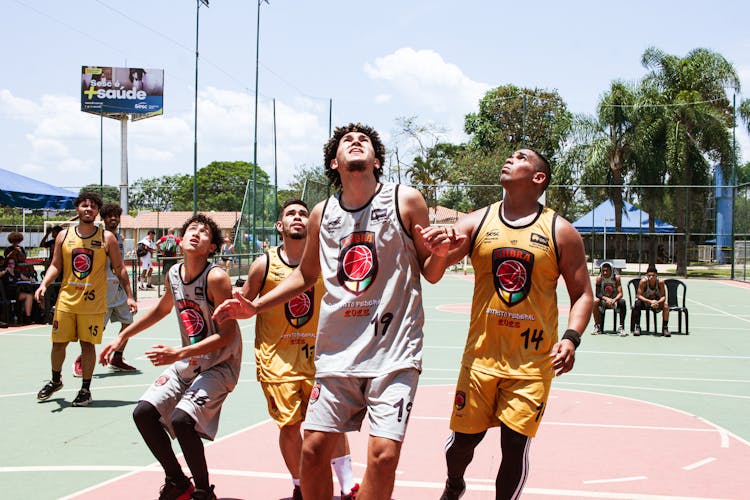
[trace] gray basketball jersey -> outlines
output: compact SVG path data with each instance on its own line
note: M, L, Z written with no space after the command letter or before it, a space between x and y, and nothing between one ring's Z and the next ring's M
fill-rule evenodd
M119 279L113 272L109 255L108 253L106 266L107 276L107 307L112 308L117 307L127 302L127 294L120 284ZM122 257L124 254L124 249L121 235L119 233L115 233Z
M183 346L194 344L218 332L218 325L211 319L215 306L209 302L207 295L207 276L215 264L208 263L200 275L189 283L183 283L180 273L183 264L173 266L168 273L169 283L174 297L175 311L178 321ZM242 351L241 337L238 326L237 331L232 343L212 352L178 361L174 364L178 374L187 381L191 380L200 373L209 369L215 369L226 371L227 383L233 387L239 377Z
M320 230L320 262L326 292L322 300L316 347L316 377L345 376L372 377L407 368L421 369L424 316L421 295L420 270L414 243L403 227L398 210L397 198L398 184L384 183L367 205L353 212L341 207L338 195L329 198L323 212Z

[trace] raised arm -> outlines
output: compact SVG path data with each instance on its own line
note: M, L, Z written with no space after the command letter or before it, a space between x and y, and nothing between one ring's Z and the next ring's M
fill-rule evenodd
M413 188L401 185L398 192L399 212L406 231L413 239L422 274L430 283L436 283L443 275L446 268L450 265L449 256L450 251L457 248L464 239L453 234L452 238L448 236L447 228L429 227L428 208L421 193Z
M225 301L215 309L213 318L221 323L227 319L245 319L274 306L285 302L313 286L321 272L319 256L319 234L323 208L325 202L320 202L313 210L308 219L306 244L301 261L291 274L269 293L259 298L253 302L244 295L244 290L234 292L233 297Z

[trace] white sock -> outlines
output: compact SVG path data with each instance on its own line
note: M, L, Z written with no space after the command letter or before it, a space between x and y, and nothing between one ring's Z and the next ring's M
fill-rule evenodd
M298 478L293 478L293 484L295 487L299 487L300 485L300 479Z
M351 455L346 455L344 456L338 457L331 460L331 464L337 477L339 483L341 487L341 491L347 494L351 491L355 484L352 471L351 460Z

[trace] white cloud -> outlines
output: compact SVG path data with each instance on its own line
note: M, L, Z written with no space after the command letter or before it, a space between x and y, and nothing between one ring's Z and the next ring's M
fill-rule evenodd
M391 101L392 99L392 95L390 94L379 94L375 96L374 101L375 103L379 104L383 104Z
M395 93L409 103L410 109L421 107L425 112L416 113L430 120L446 124L449 129L447 134L454 140L462 140L463 120L467 113L476 111L479 100L492 87L488 84L475 81L465 75L459 67L444 60L441 55L432 50L416 50L405 46L388 55L376 58L374 62L365 64L364 71L371 79L383 81Z

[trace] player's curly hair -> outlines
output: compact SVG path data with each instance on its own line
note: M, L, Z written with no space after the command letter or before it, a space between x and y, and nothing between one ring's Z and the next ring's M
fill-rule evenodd
M96 205L98 211L100 210L103 204L101 196L99 194L92 191L84 191L79 194L73 201L75 208L85 201L89 201Z
M202 213L197 213L190 217L183 225L179 236L184 237L186 231L189 225L194 222L205 225L210 229L211 237L211 243L215 245L215 250L209 254L209 257L214 255L218 249L220 249L223 243L224 238L221 230L212 218Z
M100 217L103 219L110 216L114 215L121 216L123 211L119 205L112 203L108 203L101 207L100 213Z
M324 161L325 173L332 185L337 188L341 188L341 182L339 172L331 168L331 162L335 158L339 143L344 136L351 132L361 132L367 135L370 139L374 150L375 156L378 160L380 164L380 168L373 171L377 181L382 173L385 162L385 147L381 141L378 133L372 127L358 123L349 123L348 125L335 128L333 135L324 146Z

